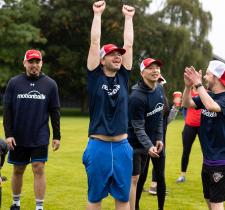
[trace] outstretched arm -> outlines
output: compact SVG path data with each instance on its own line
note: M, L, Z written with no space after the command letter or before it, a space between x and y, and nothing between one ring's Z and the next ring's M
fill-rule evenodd
M93 20L91 30L91 42L88 56L87 63L87 67L89 70L93 70L99 65L100 61L100 47L101 29L101 16L104 10L106 5L105 1L101 0L103 1L98 1L93 4L94 17Z
M124 32L124 44L123 48L126 49L126 53L123 55L123 59L122 63L126 69L131 70L132 66L133 56L133 42L134 38L133 23L133 17L135 13L135 11L134 7L126 5L123 5L122 11L125 17Z

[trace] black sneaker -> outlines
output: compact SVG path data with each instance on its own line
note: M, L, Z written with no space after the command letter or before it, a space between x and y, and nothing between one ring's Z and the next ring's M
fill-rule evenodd
M16 206L14 203L12 206L11 204L10 210L20 210L20 206Z

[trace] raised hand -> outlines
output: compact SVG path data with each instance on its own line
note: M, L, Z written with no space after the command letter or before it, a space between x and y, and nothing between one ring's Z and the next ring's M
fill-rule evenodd
M195 69L192 65L190 68L186 68L185 71L184 75L187 80L189 80L189 82L195 85L201 83L202 83L202 71L200 70L199 72L195 70Z
M104 0L100 0L102 1L98 1L93 4L93 10L95 14L102 14L106 6L106 4Z
M185 69L184 76L184 80L185 86L190 87L194 84L193 83L190 79L187 72L188 72L190 68L186 67Z
M122 11L125 16L128 16L133 17L135 13L135 8L131 6L127 5L123 5L122 10Z

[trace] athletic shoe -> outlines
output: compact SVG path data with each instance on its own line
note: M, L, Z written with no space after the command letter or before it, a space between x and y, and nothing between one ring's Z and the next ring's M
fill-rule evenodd
M148 190L149 194L154 195L158 194L157 193L157 188L155 187L150 187L149 192Z
M178 183L186 182L185 181L185 176L181 176L175 181Z
M6 181L7 181L7 177L5 176L1 176L1 178L3 182Z
M16 206L14 203L12 206L11 204L10 210L20 210L20 206Z

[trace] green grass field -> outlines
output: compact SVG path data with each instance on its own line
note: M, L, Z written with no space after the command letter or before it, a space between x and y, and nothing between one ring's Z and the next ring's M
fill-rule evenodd
M88 117L62 117L61 125L62 131L62 139L60 151L52 152L51 147L49 151L49 159L46 166L47 186L45 201L45 210L84 210L86 205L87 191L87 183L85 170L82 164L82 154L85 148L87 141ZM187 176L187 180L185 183L179 184L175 182L180 173L180 162L182 149L181 134L183 127L183 120L178 119L172 122L168 127L166 151L167 156L166 161L166 178L167 188L169 192L168 196L166 197L165 210L206 210L207 208L203 198L202 192L200 172L201 171L202 155L198 139L194 143L190 159ZM30 210L35 209L34 195L33 190L33 177L31 168L29 165L24 175L24 182L21 200L21 210ZM142 197L141 204L141 210L157 210L157 200L156 196L152 196L145 192ZM3 183L3 197L2 210L8 210L11 203L11 192L10 181ZM114 210L114 201L110 196L103 201L102 210ZM12 170L12 166L7 163L3 166L2 174L10 178ZM0 134L3 135L2 126L2 118L0 118ZM150 175L145 187L148 188L150 183Z

